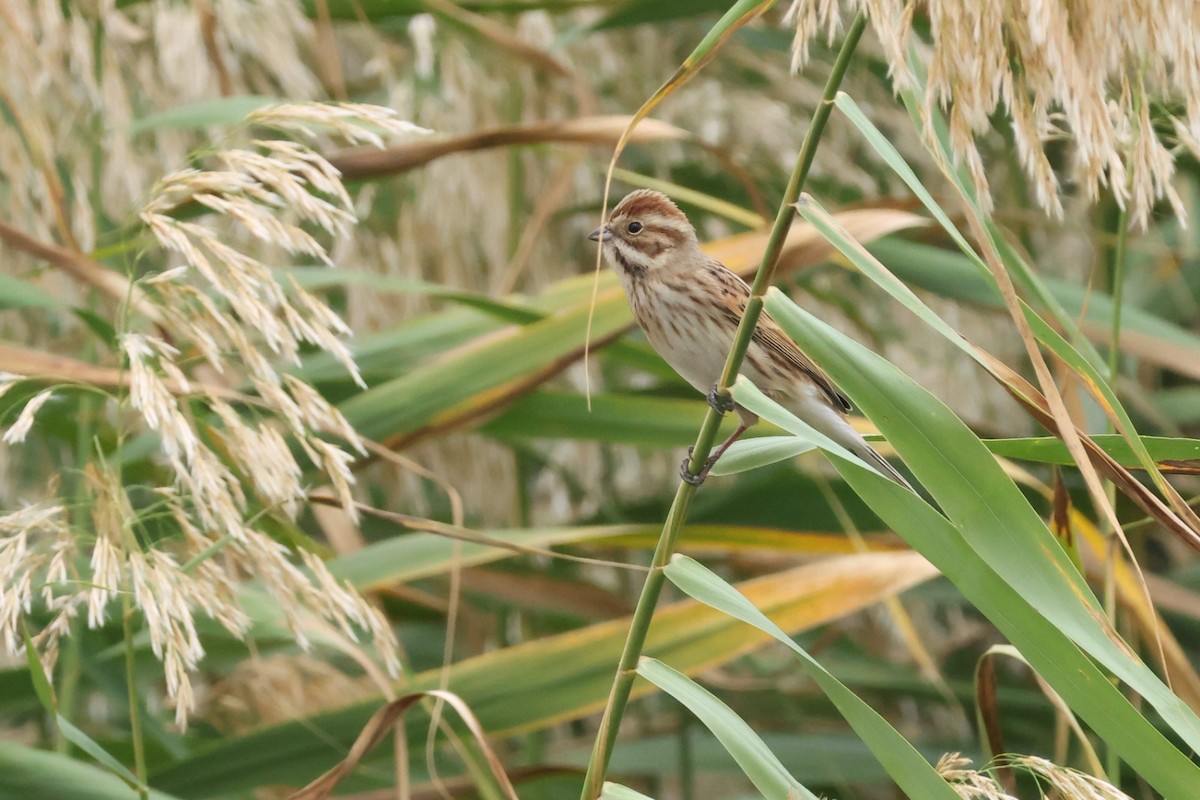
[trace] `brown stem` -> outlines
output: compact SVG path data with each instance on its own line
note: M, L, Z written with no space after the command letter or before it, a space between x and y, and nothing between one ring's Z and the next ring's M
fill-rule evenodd
M158 320L158 312L129 280L126 276L105 267L79 251L39 240L8 224L0 221L0 241L12 248L47 262L85 283L92 285L119 303L130 300L138 311L152 320Z

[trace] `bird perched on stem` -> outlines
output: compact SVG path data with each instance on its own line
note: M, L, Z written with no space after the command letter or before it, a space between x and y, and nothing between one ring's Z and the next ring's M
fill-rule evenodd
M698 475L689 472L689 458L681 464L681 477L693 484L701 483L720 456L759 418L752 412L718 395L717 384L750 296L750 288L741 277L701 251L695 230L683 212L665 194L645 189L631 192L615 208L604 226L591 232L588 238L601 243L605 255L624 287L636 319L652 346L688 383L707 396L710 404L722 413L733 410L740 416L740 426L714 451ZM908 483L845 419L851 404L817 365L807 358L764 311L759 319L740 371L755 385L809 425L829 437L896 482L911 489Z

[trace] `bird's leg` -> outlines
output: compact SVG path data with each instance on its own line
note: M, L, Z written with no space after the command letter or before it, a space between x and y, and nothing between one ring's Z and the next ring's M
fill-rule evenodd
M727 391L722 393L718 384L714 383L706 396L709 406L720 414L724 414L734 410L736 406L735 402Z
M692 474L689 469L694 447L689 447L688 454L680 464L680 477L686 482L694 486L698 486L704 482L712 468L719 459L734 442L747 430L748 426L743 423L711 454L698 473Z
M745 431L758 418L751 416L748 423L743 413L743 418L739 426L709 457L698 473L691 473L689 468L695 446L689 447L688 454L681 463L680 468L681 479L694 486L698 486L703 483L714 465L725 452ZM706 396L708 402L711 408L723 415L738 408L728 391L722 392L718 384L714 383Z

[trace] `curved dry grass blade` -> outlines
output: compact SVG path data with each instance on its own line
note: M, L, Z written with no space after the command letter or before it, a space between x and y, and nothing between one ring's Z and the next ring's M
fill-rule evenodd
M1195 547L1200 548L1200 533L1164 504L1085 434L1067 417L1070 430L1061 434L1053 404L1044 394L998 359L967 340L928 307L904 284L858 242L841 229L836 219L807 194L796 206L801 214L818 228L864 273L915 314L984 367L1049 430L1061 439L1085 475L1102 467L1118 486L1150 513L1158 515L1164 511L1170 521L1164 523ZM1014 294L1012 299L1022 311L1021 320L1034 342L1040 359L1041 354L1032 325L1037 324L1039 333L1045 335L1048 329L1036 315L1026 316L1027 307ZM1102 510L1114 530L1122 530L1106 497L1096 507ZM1075 441L1083 451L1097 454L1098 463L1096 467L1071 444ZM1153 470L1153 461L1147 456L1141 460ZM1129 443L1136 448L1145 449L1140 441ZM1174 490L1167 484L1169 498ZM1087 374L1078 373L1086 382ZM1111 402L1104 407L1113 410Z
M1056 710L1066 722L1076 736L1092 774L1107 780L1107 775L1091 742L1083 730L1074 713L1063 699L1028 662L1018 649L1010 645L993 645L981 657L979 663L989 662L997 656L1006 656L1020 662L1029 668L1039 688Z
M427 690L406 695L386 705L374 714L364 727L345 758L331 769L302 789L289 796L288 800L325 800L344 777L354 770L362 759L367 755L386 737L393 727L414 704L427 697L433 697L449 705L456 710L484 754L493 776L510 799L517 800L515 789L504 770L502 764L490 746L482 727L465 702L455 694L440 690Z
M714 58L717 52L739 29L759 16L774 4L774 0L738 0L718 21L670 79L661 86L642 107L647 114L667 96L685 83Z
M1172 610L1195 616L1200 606L1200 598L1165 579L1154 575L1146 575L1144 587L1140 575L1124 561L1118 559L1112 565L1118 599L1127 610L1148 641L1158 637L1162 649L1156 651L1163 673L1169 677L1172 690L1194 709L1200 711L1200 676L1192 665L1189 658L1170 628L1158 614L1157 607L1164 606L1163 595L1170 597L1175 590L1182 592L1184 604L1171 605L1169 599L1164 605ZM1109 555L1108 539L1088 517L1069 504L1062 512L1066 518L1062 523L1075 534L1076 549L1086 573L1095 581L1106 571ZM1011 463L1005 466L1008 474L1021 483L1033 489L1049 500L1057 497L1057 487L1051 488L1028 472Z
M1196 357L1194 350L1174 342L1166 341L1159 336L1125 327L1121 330L1120 349L1128 354L1195 380L1200 380L1200 361ZM1108 326L1084 319L1080 324L1081 331L1091 339L1102 342L1111 337L1111 330Z
M1007 752L1004 742L1003 732L1000 723L1000 714L995 675L995 661L986 654L977 660L975 672L975 693L977 725L981 739L991 756L995 757Z
M344 180L358 180L399 174L416 168L447 155L508 146L521 146L550 143L592 145L610 145L620 140L634 118L624 115L602 115L582 117L563 121L552 121L500 127L438 139L423 138L383 149L355 149L333 154L328 160L342 173ZM658 120L645 120L628 140L639 142L662 141L689 141L694 138L687 131Z
M452 685L469 703L492 736L498 738L541 729L589 715L603 707L611 685L612 668L631 622L629 616L495 650L457 662L453 668ZM910 552L889 552L826 559L740 582L735 588L792 636L862 609L891 594L903 591L938 575L923 557ZM165 791L182 791L202 784L210 794L244 792L258 785L255 776L280 764L294 772L309 771L314 760L329 752L330 740L348 743L374 708L355 704L319 717L273 726L213 746L160 769L152 781ZM761 647L770 637L690 598L657 609L648 635L646 652L689 674L699 674ZM441 677L439 667L411 677L410 688L432 688ZM632 690L635 697L645 696L652 688L640 682Z
M868 242L900 231L928 226L929 222L926 218L909 212L886 208L862 208L843 211L830 215L842 229L859 242ZM776 275L819 264L832 256L836 249L813 224L797 219L790 227L777 263ZM705 252L745 277L752 274L768 241L768 234L764 231L755 231L727 237L707 244L704 248Z
M1127 496L1168 530L1194 549L1200 551L1200 535L1142 483L1086 435L1076 429L1085 450L1090 456L1088 463L1108 478ZM982 364L997 378L1014 399L1018 401L1035 420L1053 434L1062 438L1057 423L1040 391L1001 361L980 348L976 348Z

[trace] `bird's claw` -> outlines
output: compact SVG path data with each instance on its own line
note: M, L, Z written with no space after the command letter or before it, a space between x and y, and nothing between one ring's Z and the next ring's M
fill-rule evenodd
M697 474L690 471L690 464L694 450L694 446L690 446L688 450L687 454L680 464L680 476L683 481L693 486L700 486L706 479L716 461L716 457L710 457Z
M730 412L734 410L736 405L728 391L722 392L718 384L714 383L706 396L709 406L721 414Z

